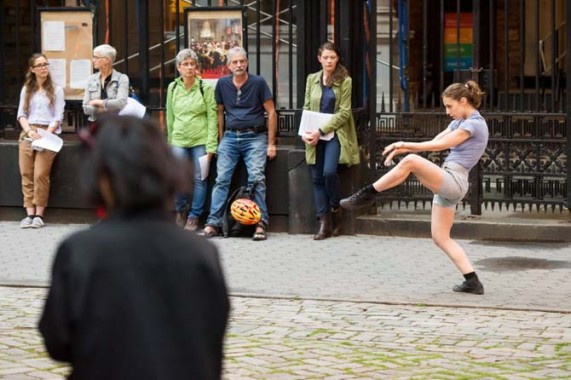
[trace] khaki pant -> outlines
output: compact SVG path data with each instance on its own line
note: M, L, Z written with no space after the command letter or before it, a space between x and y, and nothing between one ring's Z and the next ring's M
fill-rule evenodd
M23 131L19 139L19 166L22 179L23 207L36 207L34 206L46 207L48 202L50 187L50 176L52 165L57 153L46 149L41 152L31 149L31 142L24 140L26 135ZM45 128L44 126L29 125L32 129Z

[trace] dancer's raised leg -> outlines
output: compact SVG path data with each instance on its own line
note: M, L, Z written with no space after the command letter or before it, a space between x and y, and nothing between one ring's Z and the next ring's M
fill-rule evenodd
M443 170L435 164L420 156L414 154L410 154L405 157L392 169L371 185L366 186L351 196L340 201L341 206L347 209L355 209L370 206L375 202L375 197L379 192L387 190L400 184L405 181L410 174L414 174L422 184L430 190L436 193L439 191L443 181Z

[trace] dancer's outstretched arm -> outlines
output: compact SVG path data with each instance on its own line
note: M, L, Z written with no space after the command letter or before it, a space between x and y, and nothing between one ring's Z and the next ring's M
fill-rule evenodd
M448 149L451 147L459 145L470 137L470 132L460 128L452 132L446 133L443 132L430 141L420 142L407 142L401 141L388 145L383 152L383 156L387 155L385 162L385 166L390 166L394 156L406 153L414 152L433 151L440 151Z

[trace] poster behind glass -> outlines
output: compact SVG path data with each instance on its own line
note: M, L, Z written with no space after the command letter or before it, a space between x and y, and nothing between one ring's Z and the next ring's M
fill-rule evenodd
M214 85L219 77L231 74L227 65L226 54L228 50L234 47L244 47L244 41L246 41L244 34L244 10L242 7L236 8L216 8L213 7L209 8L185 8L185 16L186 22L185 27L186 45L197 53L199 62L201 77Z

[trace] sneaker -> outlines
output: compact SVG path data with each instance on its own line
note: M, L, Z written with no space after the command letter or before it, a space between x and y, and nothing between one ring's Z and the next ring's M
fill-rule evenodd
M342 199L339 205L346 209L351 210L371 206L375 203L376 199L376 195L370 191L367 187L361 189L356 193L347 198Z
M198 219L192 217L188 219L185 226L184 225L184 230L191 231L196 231L198 228Z
M20 225L21 228L28 228L32 227L32 223L33 221L32 217L28 216L21 220Z
M44 223L42 218L38 216L34 217L33 219L30 227L35 228L40 228L44 226Z
M185 218L183 213L179 212L177 212L176 215L176 225L182 228L183 227L185 226Z
M484 294L484 289L483 285L479 280L477 277L464 281L461 285L457 285L453 287L453 291L480 295Z

